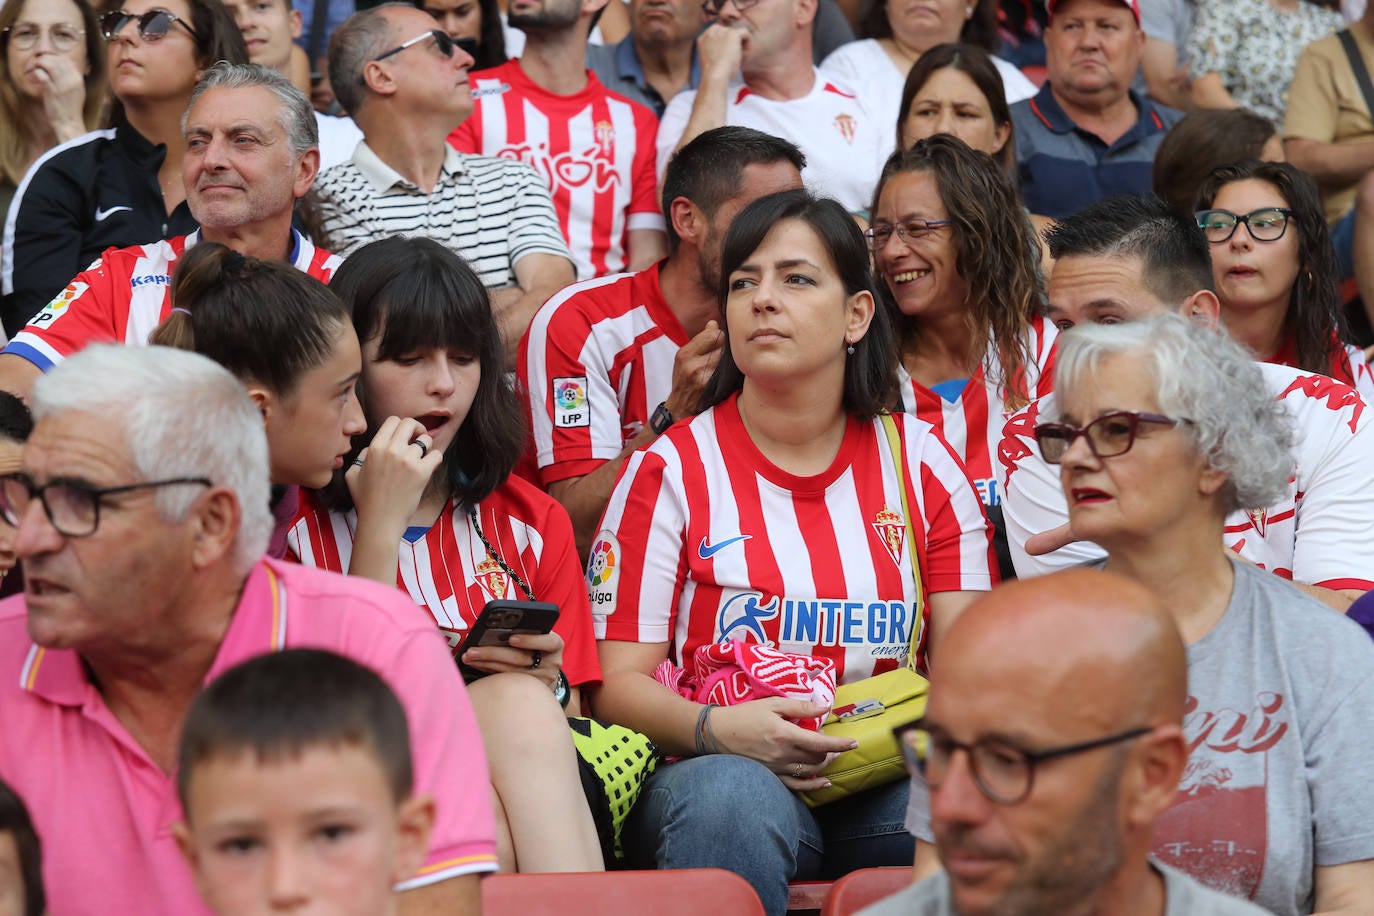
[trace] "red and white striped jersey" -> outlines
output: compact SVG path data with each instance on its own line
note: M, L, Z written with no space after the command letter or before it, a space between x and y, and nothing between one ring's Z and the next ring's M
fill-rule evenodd
M32 318L3 351L20 356L45 371L91 343L122 342L131 345L145 345L149 335L171 311L170 286L176 260L200 239L200 231L140 246L107 249L93 264L76 276L58 296ZM293 228L290 264L327 284L342 260L315 246Z
M565 641L563 667L571 685L601 681L587 595L569 519L562 507L546 494L521 479L511 478L477 506L481 529L505 563L527 583L537 600L557 604L561 610L555 630ZM464 508L450 501L434 525L416 540L403 539L398 548L397 586L429 613L454 649L488 601L500 599L525 600L526 595L489 555ZM341 572L348 570L357 522L356 512L330 513L313 493L303 492L300 510L287 535L289 555L304 564Z
M618 456L626 443L641 431L656 407L671 393L674 358L688 336L664 299L659 283L659 264L640 272L591 280L569 286L548 300L536 315L521 343L518 365L519 380L529 399L534 449L543 485L586 474Z
M1365 402L1354 388L1325 376L1273 363L1259 363L1265 382L1293 419L1296 436L1294 477L1284 498L1263 510L1233 512L1225 521L1224 544L1255 564L1289 580L1336 589L1374 589L1374 512L1370 509L1374 488L1374 430ZM1058 468L1043 461L1033 436L1035 424L1059 420L1056 399L1053 394L1016 413L1007 423L999 454L1004 500L1003 509L1013 561L1020 576L1038 575L1101 558L1105 553L1095 543L1077 542L1045 556L1030 557L1023 548L1028 536L1066 524L1069 516Z
M904 366L899 366L899 380L904 410L935 426L961 459L985 507L1001 504L998 467L995 457L1009 413L1005 408L1006 387L995 351L990 347L984 362L968 381L958 399L952 402L911 379ZM1025 349L1033 361L1024 367L1020 379L1014 380L1013 389L1032 401L1052 391L1054 343L1059 330L1039 315L1032 322Z
M671 644L670 656L680 666L701 646L729 637L835 660L839 682L854 681L900 665L909 650L917 603L896 466L880 421L850 419L834 463L820 474L802 479L778 469L756 448L740 419L736 396L686 422L674 425L651 446L628 457L588 559L588 582L598 639ZM907 487L924 593L990 589L996 577L986 517L957 458L928 424L908 415L898 415Z
M647 108L605 88L589 69L586 88L572 95L556 95L532 82L515 59L500 66L469 74L474 111L449 137L449 142L461 152L503 157L529 163L547 182L580 279L620 272L627 267L627 231L641 229L664 230L663 216L657 200L653 153L658 120Z

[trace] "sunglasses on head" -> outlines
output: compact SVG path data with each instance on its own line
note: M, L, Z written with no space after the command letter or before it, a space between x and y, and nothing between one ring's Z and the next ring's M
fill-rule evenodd
M158 9L139 14L130 13L122 10L112 10L101 15L99 19L100 28L106 40L114 41L129 22L136 22L139 36L145 41L154 42L165 37L174 23L180 24L196 41L200 38L188 23L169 11Z

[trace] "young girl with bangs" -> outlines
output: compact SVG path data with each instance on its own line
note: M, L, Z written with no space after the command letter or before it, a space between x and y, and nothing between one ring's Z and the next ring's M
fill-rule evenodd
M489 600L543 600L560 606L559 621L550 635L513 635L510 647L468 649L461 661L488 675L467 685L489 755L498 824L498 854L504 871L589 871L603 868L600 840L581 787L577 758L564 715L580 712L580 686L600 681L589 603L567 513L543 492L510 474L524 445L522 415L506 376L501 339L485 289L469 266L449 250L430 240L392 238L371 243L349 256L330 286L349 307L363 353L360 392L369 438L328 491L307 495L288 539L291 551L304 563L374 579L406 590L431 616L455 649Z

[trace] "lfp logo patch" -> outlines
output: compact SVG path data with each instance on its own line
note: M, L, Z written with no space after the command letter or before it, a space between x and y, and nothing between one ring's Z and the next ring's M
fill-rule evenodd
M560 428L587 427L590 425L590 413L587 391L587 378L583 377L560 377L552 379L552 393L554 405L554 425Z
M89 289L88 283L74 280L28 322L31 326L43 326L62 316L71 302L78 298Z
M599 614L608 614L614 611L615 586L619 571L619 555L621 551L617 540L610 531L603 530L598 535L590 551L586 575L588 584L588 589L594 613Z

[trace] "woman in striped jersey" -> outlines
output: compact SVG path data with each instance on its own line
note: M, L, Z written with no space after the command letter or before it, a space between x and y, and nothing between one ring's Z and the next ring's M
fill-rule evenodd
M936 427L962 459L996 530L998 554L1004 574L1011 575L997 481L996 452L1006 417L1051 390L1054 326L1042 317L1043 296L1033 231L1010 178L994 159L950 135L939 134L916 142L909 151L896 153L886 165L876 190L872 226L866 233L873 255L880 297L897 330L900 358L897 370L903 409Z
M563 711L578 713L581 686L600 680L587 595L567 513L550 497L511 474L523 444L524 422L506 375L501 338L485 288L462 258L432 240L394 237L366 245L348 258L330 286L350 309L363 354L359 391L371 439L326 494L307 494L287 544L303 563L364 576L405 590L428 612L454 648L491 599L534 599L559 605L560 617L551 635L513 635L510 646L466 650L463 662L490 675L469 683L468 691L486 746L496 803L499 862L503 871L591 871L603 868L600 840L581 785L576 754Z
M731 638L833 660L840 682L851 682L901 665L910 651L923 658L926 607L935 641L950 619L993 581L986 519L961 464L927 422L899 414L893 444L878 413L895 396L895 350L889 318L876 309L863 237L841 205L797 189L760 198L739 213L724 240L721 296L728 338L699 415L676 425L626 462L593 547L588 571L605 679L594 700L599 715L646 733L670 754L687 758L655 772L626 824L626 849L636 864L670 868L713 866L733 869L750 880L773 915L785 911L789 879L841 874L857 866L910 863L914 846L901 827L908 784L904 779L811 812L794 793L822 787L827 756L851 745L794 724L827 710L806 701L768 697L717 708L687 700L652 677L665 658L685 666L699 647Z

